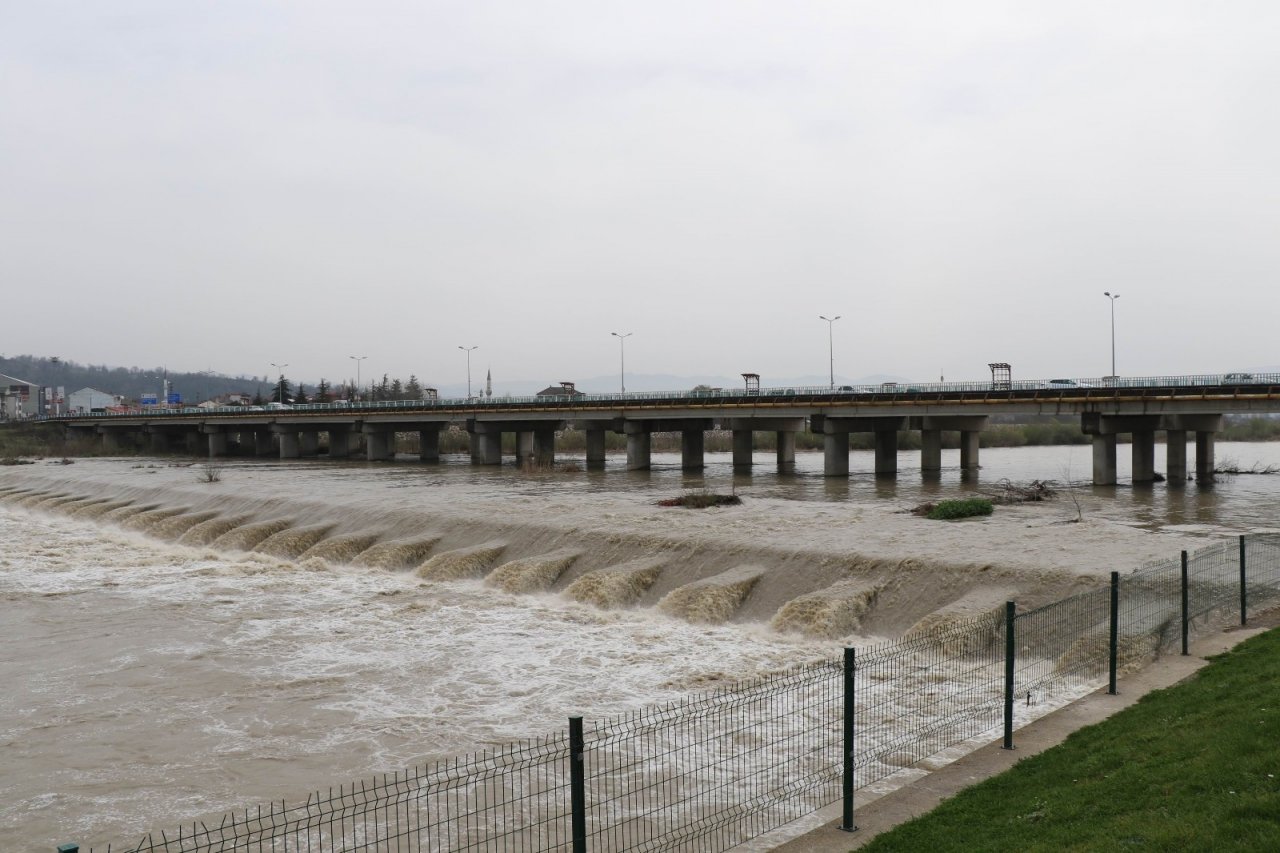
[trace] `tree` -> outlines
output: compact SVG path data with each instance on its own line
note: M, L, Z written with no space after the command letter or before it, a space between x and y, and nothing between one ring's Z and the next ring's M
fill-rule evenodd
M314 398L315 402L324 403L330 402L332 398L331 388L328 382L322 377L319 381Z
M293 398L292 402L298 404L305 404L309 402L303 383L299 382L296 392Z
M273 389L271 399L274 402L285 404L289 403L292 396L292 389L288 380L282 374Z
M255 406L262 406L265 401L261 393L260 387L259 389L255 394L251 403Z
M405 398L403 387L401 381L397 378L392 381L389 391L389 398L395 400L401 400Z
M412 400L421 400L423 397L423 389L416 375L411 374L410 378L404 388L405 398Z

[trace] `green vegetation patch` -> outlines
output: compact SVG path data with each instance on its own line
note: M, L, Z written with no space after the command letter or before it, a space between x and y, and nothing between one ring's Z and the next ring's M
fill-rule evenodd
M990 516L993 512L993 500L986 498L967 498L946 500L921 505L914 510L915 514L934 520L953 520L978 516Z
M742 503L741 499L735 494L720 494L709 492L694 492L674 498L659 500L657 504L664 507L707 508L719 506L738 505Z
M964 791L935 810L876 838L863 851L1076 851L1146 850L1269 851L1280 849L1280 631L1271 630L1216 658L1188 682L1152 693L1110 719L1072 734L1062 745L1020 762L1010 770Z

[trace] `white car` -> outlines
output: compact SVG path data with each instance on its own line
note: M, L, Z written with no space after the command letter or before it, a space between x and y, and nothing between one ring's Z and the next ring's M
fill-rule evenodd
M265 404L265 410L291 410L292 406L278 402L269 402Z
M1091 384L1072 379L1052 379L1047 382L1042 384L1041 388L1053 390L1071 390L1095 387Z

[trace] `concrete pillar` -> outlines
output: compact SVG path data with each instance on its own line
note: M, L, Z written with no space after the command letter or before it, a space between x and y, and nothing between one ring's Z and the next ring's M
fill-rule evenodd
M299 458L301 454L301 450L298 432L291 430L284 430L277 432L277 436L279 447L279 458L284 459L292 459Z
M255 455L260 457L272 455L275 451L275 446L272 433L265 431L256 431L254 434L254 451Z
M586 429L585 433L586 447L586 463L588 470L596 470L605 468L606 446L606 437L604 429Z
M879 430L874 433L875 457L875 475L880 476L896 476L897 468L898 435L896 430Z
M555 428L546 428L535 430L533 434L533 456L535 464L539 466L554 466L555 454Z
M752 448L753 432L748 429L733 429L732 434L732 464L735 469L749 469L752 465Z
M1170 429L1166 431L1166 478L1168 483L1185 483L1187 476L1187 439L1185 430Z
M477 440L478 462L473 457L473 462L482 465L501 465L501 445L502 433L496 430L492 432L476 433Z
M516 463L518 467L523 467L527 464L531 463L534 457L534 435L533 431L526 430L516 431Z
M776 442L777 448L776 455L778 472L786 473L794 472L795 467L796 432L792 430L782 430L776 432Z
M1211 431L1196 430L1196 479L1199 484L1212 484L1215 466L1215 433Z
M651 465L650 458L651 438L648 432L627 432L627 470L648 470Z
M303 457L314 457L319 455L319 433L315 430L306 430L299 433L298 439L299 445L299 454Z
M1132 483L1145 483L1154 481L1154 454L1155 450L1154 431L1150 430L1141 430L1132 432Z
M394 459L394 431L389 429L371 428L366 426L363 431L366 447L366 460L371 461L389 461Z
M208 451L210 457L221 457L227 455L227 434L220 431L216 431L208 434Z
M922 429L921 434L922 447L921 454L921 471L931 473L940 472L942 455L942 429Z
M705 435L702 429L682 430L681 448L682 452L682 470L701 470L704 466L704 443Z
M963 471L974 471L980 467L979 455L980 443L980 432L976 430L961 430L960 435L960 466Z
M849 472L849 440L847 431L824 434L824 475L830 477L847 477Z
M469 432L469 457L472 465L477 465L482 464L481 460L480 439L478 434L474 432Z
M1093 451L1093 485L1114 485L1116 481L1116 434L1093 435L1092 447Z
M419 453L420 461L427 463L438 463L440 458L439 426L432 426L419 429L419 440L420 448Z
M350 428L334 427L328 430L329 459L345 459L350 457Z

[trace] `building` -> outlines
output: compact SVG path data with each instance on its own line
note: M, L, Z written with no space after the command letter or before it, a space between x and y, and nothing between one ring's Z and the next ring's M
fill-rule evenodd
M0 419L13 420L26 418L41 414L44 410L42 390L38 385L0 373Z
M556 385L550 386L538 392L535 396L542 397L556 397L569 398L586 396L584 393L576 390L574 382L563 381Z
M119 402L119 398L114 395L86 387L72 393L68 396L66 411L73 414L81 414L105 411L107 407L115 405Z

